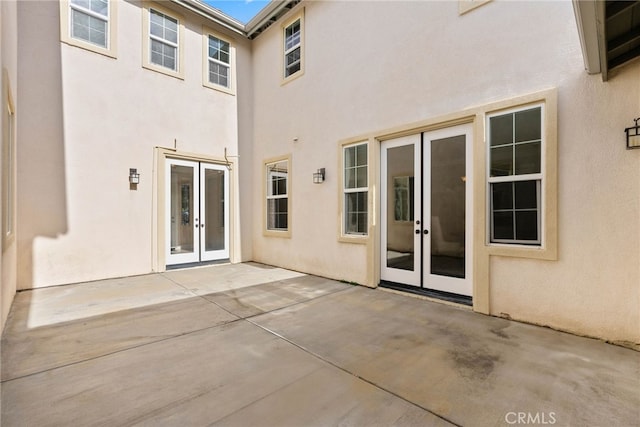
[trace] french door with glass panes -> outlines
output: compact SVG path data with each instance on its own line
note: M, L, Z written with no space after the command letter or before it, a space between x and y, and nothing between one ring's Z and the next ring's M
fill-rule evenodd
M170 265L229 259L229 172L226 166L194 161L168 159L166 163L166 247L166 264Z
M472 296L471 269L472 265L471 248L472 224L471 150L472 128L470 124L452 127L398 138L381 143L381 280L389 282L468 296Z

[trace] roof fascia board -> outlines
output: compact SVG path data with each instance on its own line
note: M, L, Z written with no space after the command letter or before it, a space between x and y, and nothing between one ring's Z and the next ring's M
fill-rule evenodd
M275 16L277 17L280 11L293 1L291 0L271 0L269 4L258 13L254 18L249 21L245 27L246 35L250 38L254 33L262 28L264 24L271 20Z
M584 61L586 71L590 74L596 74L602 72L602 62L601 57L602 55L600 38L598 20L598 6L596 1L590 1L572 0L573 4Z
M171 0L172 2L181 6L184 8L189 10L198 15L216 23L242 36L247 37L245 26L240 22L227 16L225 14L198 1L192 0Z

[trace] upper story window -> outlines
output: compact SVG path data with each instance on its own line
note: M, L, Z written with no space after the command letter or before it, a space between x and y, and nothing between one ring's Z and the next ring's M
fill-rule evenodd
M115 26L115 20L117 1L101 0L69 0L60 2L61 34L61 40L66 43L109 56L115 57L115 38L113 34Z
M368 231L368 147L367 142L349 145L343 147L344 174L343 190L344 194L344 234L349 235L366 235Z
M149 9L150 19L149 33L150 41L150 59L151 63L167 68L174 71L178 71L178 20L170 16L164 14L154 9Z
M147 68L167 74L179 78L183 78L182 55L182 38L183 26L181 17L172 11L153 4L145 4L144 9L145 18L144 21L144 29L143 48L145 53L143 56L143 66Z
M303 28L304 24L303 13L301 13L290 20L283 26L284 80L286 81L303 73Z
M541 246L542 216L543 162L544 137L543 105L499 113L488 116L489 156L489 192L490 242Z
M266 172L266 231L286 232L289 231L289 208L290 186L289 174L290 170L288 157L271 162L265 164Z
M235 57L234 59L235 49L231 42L223 38L205 27L203 29L204 42L203 51L204 62L203 67L203 85L210 88L233 94L235 89L234 79Z
M108 42L109 4L108 0L70 0L71 37L89 42L103 48L108 48Z

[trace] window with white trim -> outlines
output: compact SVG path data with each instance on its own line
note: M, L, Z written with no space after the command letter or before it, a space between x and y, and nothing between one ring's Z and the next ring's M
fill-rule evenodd
M284 75L285 79L301 71L302 69L302 19L299 18L292 23L284 28Z
M344 199L344 235L366 235L368 232L368 143L359 143L343 147L344 175L343 187Z
M229 42L220 39L212 35L208 35L208 79L209 83L227 88L231 88L231 75L230 46Z
M266 226L267 230L278 231L287 231L289 228L288 220L289 220L289 167L288 160L280 160L276 162L266 164L266 181L267 185L266 198Z
M497 243L529 245L541 246L542 214L543 165L542 158L544 139L543 105L538 105L489 115L487 120L489 172L488 181L490 243Z
M150 63L174 71L178 71L179 57L179 23L178 19L165 14L153 8L149 8L149 59Z
M71 38L81 40L105 49L109 48L109 0L69 0L69 29Z

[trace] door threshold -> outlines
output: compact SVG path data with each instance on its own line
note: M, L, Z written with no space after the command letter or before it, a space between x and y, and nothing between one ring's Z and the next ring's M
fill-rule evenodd
M198 262L184 263L178 264L166 265L166 270L172 270L189 268L220 264L225 264L230 263L230 258L225 259L208 261Z
M427 297L467 306L472 307L472 297L441 291L422 288L393 282L381 281L380 283L380 287L386 288L398 291Z

